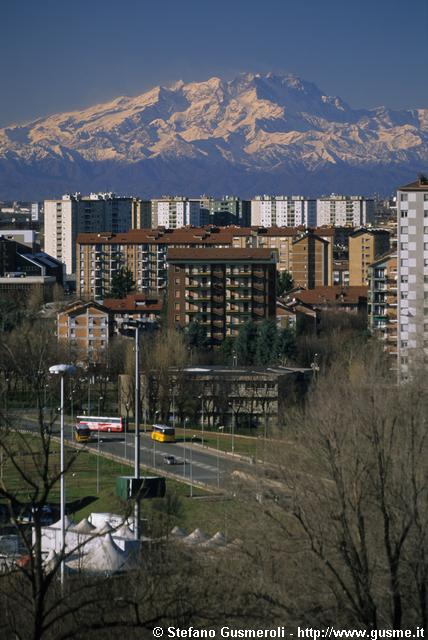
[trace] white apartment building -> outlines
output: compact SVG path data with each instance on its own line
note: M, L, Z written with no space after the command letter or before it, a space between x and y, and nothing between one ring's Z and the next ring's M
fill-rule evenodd
M274 196L264 195L262 196L257 196L251 202L251 226L258 226L269 227L276 226L281 227L310 226L315 226L316 222L316 199L307 199L302 196Z
M152 200L152 227L164 227L169 229L173 229L188 226L201 226L201 201L177 196Z
M91 193L88 197L77 193L73 195L63 195L61 200L45 200L44 205L45 233L45 251L62 262L66 265L66 271L68 275L75 273L76 257L76 237L79 232L126 232L132 227L133 213L136 200L130 197L119 197L112 193Z
M424 368L428 368L428 179L421 177L418 181L401 187L397 193L398 248L398 320L399 324L397 333L398 339L398 362L399 380L404 381L410 377L413 370L420 377Z
M332 225L333 226L349 226L356 227L365 226L374 221L374 200L365 198L362 196L348 196L332 194L330 196L318 198L316 202L316 226Z

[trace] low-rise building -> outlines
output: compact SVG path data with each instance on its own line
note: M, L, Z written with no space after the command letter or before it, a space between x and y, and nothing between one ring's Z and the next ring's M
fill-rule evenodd
M57 330L58 340L68 344L72 348L76 350L79 355L84 358L88 357L92 361L98 360L103 351L107 348L112 334L113 329L109 311L102 305L94 301L87 302L83 302L79 300L72 303L57 315Z
M288 297L288 302L299 302L318 310L329 310L353 312L366 312L367 308L368 287L364 286L359 287L355 286L344 287L340 286L329 286L327 287L318 287L308 290L296 290L290 293Z

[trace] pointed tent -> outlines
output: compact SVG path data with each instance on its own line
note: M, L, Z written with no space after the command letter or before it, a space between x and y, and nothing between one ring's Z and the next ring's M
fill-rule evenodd
M109 522L107 521L105 521L103 525L99 529L95 529L94 532L95 534L100 535L104 535L111 532L113 529Z
M85 534L90 534L94 532L96 528L96 527L89 522L87 518L83 518L78 524L74 526L73 531L78 533Z
M51 572L58 567L59 561L59 557L55 551L55 550L51 549L43 563L44 564L44 568L47 573Z
M184 538L187 536L187 532L184 529L177 526L175 526L171 531L171 535L177 538Z
M200 544L207 541L209 538L209 536L198 528L185 538L183 540L184 543L191 545L195 545Z
M66 515L65 516L64 521L65 531L70 530L74 528L75 524L75 522ZM62 520L61 517L58 521L51 525L51 527L56 528L61 528L62 524Z
M97 573L106 573L111 574L121 572L132 568L133 563L128 554L122 551L114 542L111 533L107 533L104 537L99 539L99 544L91 550L83 560L83 569Z

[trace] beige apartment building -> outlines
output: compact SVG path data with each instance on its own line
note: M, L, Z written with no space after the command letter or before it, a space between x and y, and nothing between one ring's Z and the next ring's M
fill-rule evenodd
M66 343L77 350L83 357L87 357L95 362L100 355L108 346L112 331L112 325L110 321L109 311L101 305L93 301L82 303L82 301L76 301L70 305L64 310L57 315L57 330L58 340Z
M369 266L379 257L389 251L390 247L390 233L385 229L365 229L363 228L358 230L349 237L349 286L363 286L368 284L368 276Z
M310 232L307 232L299 238L295 239L292 246L293 257L292 270L294 286L309 289L322 286L330 286L332 283L332 263L330 251L331 245L325 239Z

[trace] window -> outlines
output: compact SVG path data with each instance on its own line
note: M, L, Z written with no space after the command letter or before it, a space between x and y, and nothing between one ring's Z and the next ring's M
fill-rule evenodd
M401 193L400 196L400 201L403 202L408 200L408 195L405 193Z
M400 249L403 250L407 250L408 248L408 243L403 242L401 243L400 244Z
M401 283L407 283L408 281L408 276L401 276Z
M406 291L402 291L401 294L401 299L407 299L408 297L408 292Z
M402 210L401 213L401 217L403 218L407 218L408 216L408 211L406 210Z
M401 230L401 234L407 234L408 232L408 227L406 226L402 226L400 232Z
M428 242L425 242L424 245L424 251L427 251L428 249Z
M408 341L406 340L402 340L401 343L401 347L403 348L407 348L408 345Z
M178 310L179 312L180 308L180 303L175 303L175 310Z

